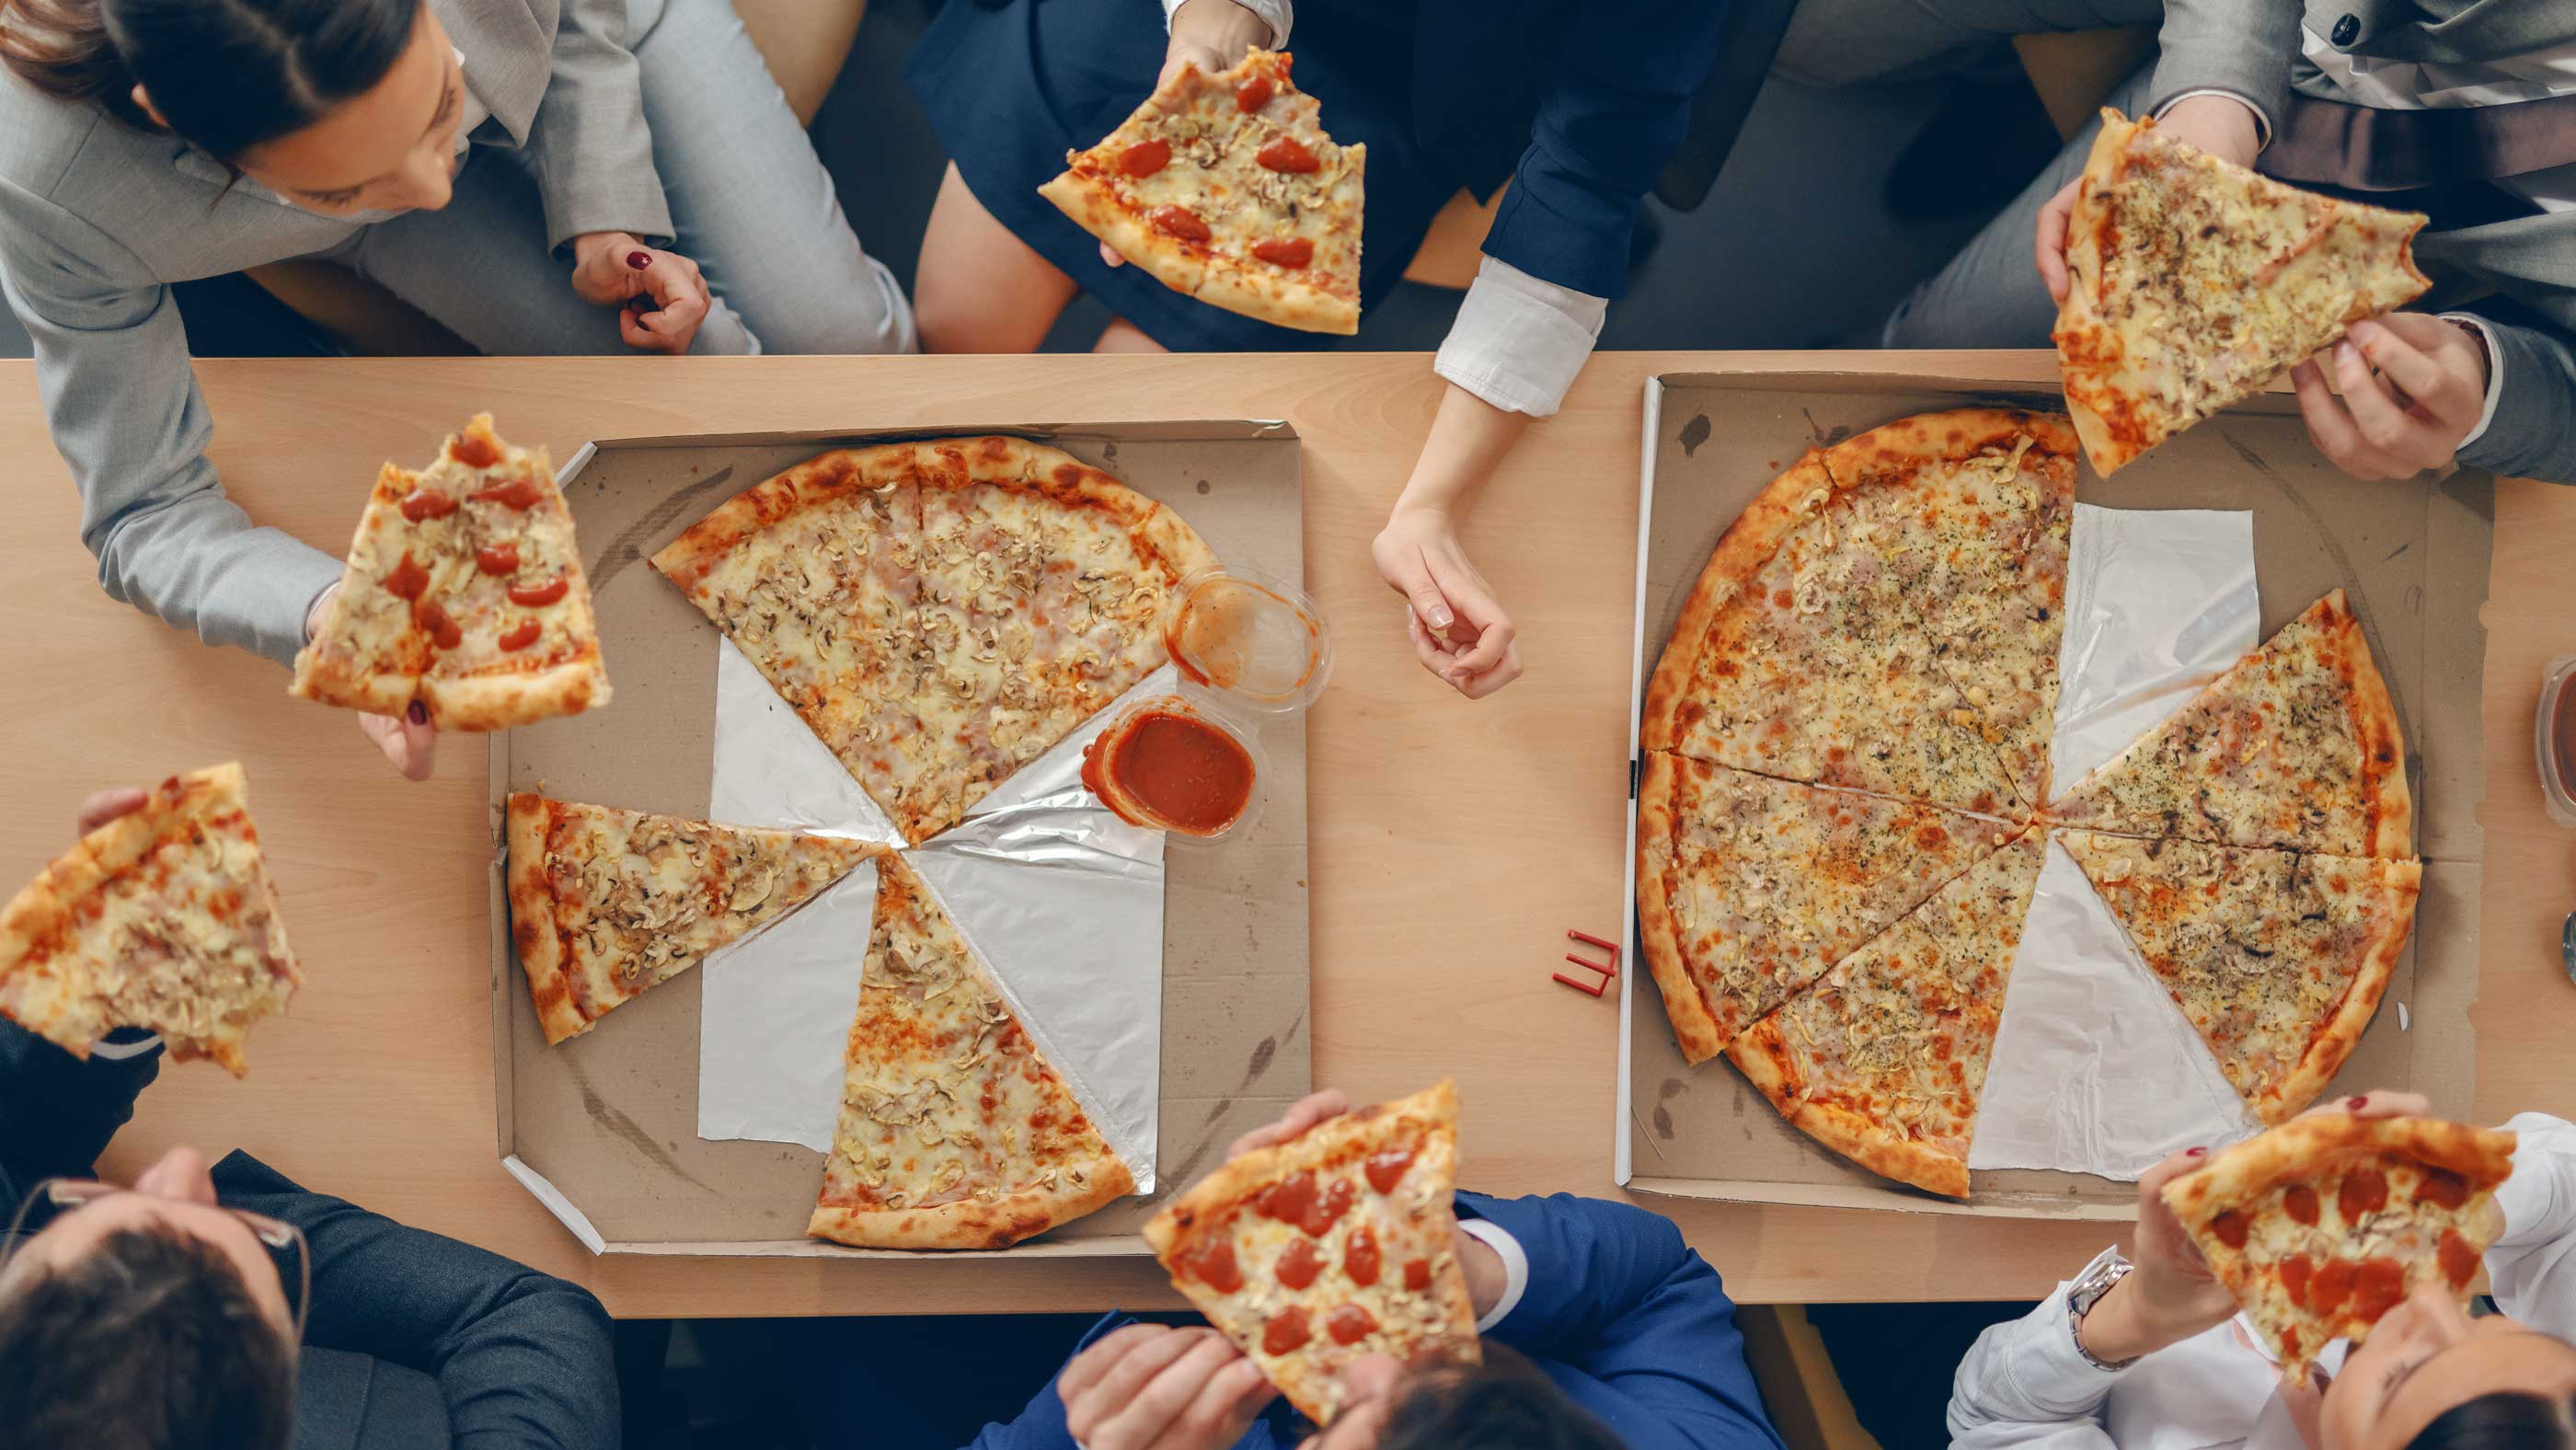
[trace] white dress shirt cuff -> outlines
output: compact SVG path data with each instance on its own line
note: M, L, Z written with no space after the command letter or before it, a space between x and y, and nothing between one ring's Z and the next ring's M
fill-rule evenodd
M2455 451L2465 450L2483 436L2492 424L2502 392L2504 379L2504 354L2486 321L2473 314L2461 312L2439 314L2444 320L2472 327L2478 334L2486 352L2488 378L2482 410L2471 430L2455 445Z
M2272 121L2264 108L2248 97L2234 90L2215 87L2203 87L2185 91L2167 99L2155 108L2154 115L2159 120L2176 105L2189 98L2206 95L2221 96L2244 104L2254 115L2258 132L2258 151L2268 146L2273 134Z
M2092 1415L2125 1370L2107 1371L2087 1359L2078 1346L2067 1310L2073 1280L2057 1288L2029 1318L2031 1331L2014 1346L2017 1352L2005 1369L2029 1398L2056 1408L2063 1414ZM2079 1281L2117 1250L2107 1247L2076 1276Z
M1230 0L1253 13L1268 25L1273 34L1268 48L1276 50L1286 45L1293 23L1293 0ZM1186 0L1162 0L1168 32L1172 16Z
M1486 257L1463 300L1457 316L1435 360L1434 372L1500 409L1542 418L1554 413L1590 355L1606 316L1606 300L1541 280L1499 259Z
M90 1055L94 1060L121 1061L144 1055L161 1047L162 1041L155 1033L131 1041L117 1042L102 1040L92 1045Z
M1461 1218L1457 1224L1461 1231L1488 1244L1502 1260L1506 1275L1505 1289L1493 1308L1479 1318L1475 1327L1479 1335L1491 1332L1515 1309L1525 1293L1529 1275L1529 1263L1524 1249L1510 1233L1487 1220Z

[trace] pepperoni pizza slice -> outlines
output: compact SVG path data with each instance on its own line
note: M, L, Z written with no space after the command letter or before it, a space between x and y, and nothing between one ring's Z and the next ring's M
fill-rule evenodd
M543 449L532 452L499 439L486 413L446 441L436 462L417 472L388 463L381 469L352 544L344 574L311 641L298 656L291 692L303 698L383 714L401 714L417 701L432 724L447 729L494 730L580 712L610 699L592 608L568 512Z
M2168 1182L2161 1194L2293 1383L2304 1382L2314 1358L2335 1338L2363 1341L2381 1317L2420 1287L2433 1284L2465 1303L2486 1250L2502 1227L2492 1196L2511 1173L2516 1134L2424 1118L2361 1118L2329 1111L2298 1118L2222 1151L2201 1167Z
M1456 1096L1448 1080L1409 1097L1328 1119L1296 1138L1233 1158L1157 1214L1144 1234L1177 1288L1257 1365L1294 1407L1318 1424L1329 1423L1342 1403L1341 1370L1353 1360L1374 1353L1405 1362L1479 1359L1476 1316L1455 1247Z
M247 812L244 772L236 763L163 780L141 808L91 831L0 910L0 1012L81 1058L114 1027L142 1027L160 1034L175 1060L209 1056L238 1077L246 1071L243 1043L250 1024L284 1007L303 980L288 945L255 827Z
M860 841L714 823L555 800L523 791L506 802L507 878L514 940L541 1029L551 1046L586 1031L608 1011L697 964L704 956L793 910L884 848Z
M1097 146L1067 155L1067 170L1038 190L1078 225L1173 289L1209 304L1287 328L1348 335L1357 331L1365 145L1338 146L1321 128L1319 103L1295 88L1289 55L1254 49L1234 69L1214 75L1186 65Z

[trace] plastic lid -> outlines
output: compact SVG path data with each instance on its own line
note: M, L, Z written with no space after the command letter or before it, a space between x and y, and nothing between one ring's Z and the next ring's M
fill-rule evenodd
M1319 606L1303 589L1256 571L1215 566L1194 571L1180 581L1165 628L1166 650L1184 677L1233 705L1261 713L1287 713L1305 708L1325 691L1333 662L1332 638Z

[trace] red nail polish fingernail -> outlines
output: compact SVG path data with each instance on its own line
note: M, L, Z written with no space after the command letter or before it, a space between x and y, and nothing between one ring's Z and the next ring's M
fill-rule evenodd
M2349 1110L2357 1112L2367 1106L2368 1100L2367 1095L2356 1095L2346 1099L2346 1105Z
M416 700L409 705L407 715L413 725L426 725L428 721L428 713L424 702Z
M646 270L651 266L651 258L648 252L641 250L628 253L626 261L631 270L641 271Z
M2206 1147L2196 1146L2186 1150L2185 1156L2190 1157L2199 1157L2205 1155L2206 1151Z

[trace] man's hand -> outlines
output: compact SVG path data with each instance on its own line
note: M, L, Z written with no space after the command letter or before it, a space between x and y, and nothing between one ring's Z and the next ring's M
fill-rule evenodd
M2352 324L2347 339L2320 355L2332 370L2332 387L2316 359L2300 363L2291 373L2302 415L2319 450L2351 476L2369 479L2410 477L2424 469L2446 467L2484 411L2490 369L2483 340L2471 327L2428 314L2399 312Z
M426 708L416 700L405 717L360 713L357 720L362 732L408 780L419 781L430 779L434 766L436 730L428 721ZM323 591L309 608L305 627L305 639L312 641L341 585L335 582Z
M1056 1381L1072 1438L1087 1450L1219 1450L1236 1442L1275 1392L1255 1365L1212 1328L1136 1324L1124 1326L1075 1356Z
M1463 552L1452 517L1444 507L1399 505L1372 544L1372 554L1381 576L1407 600L1407 631L1422 665L1470 700L1482 699L1516 680L1522 672L1514 623L1495 598L1490 585Z
M674 354L685 353L710 308L710 297L697 263L679 254L651 249L622 231L577 235L571 244L576 259L571 282L578 296L596 305L620 307L620 334L625 344L638 350Z
M1338 1376L1344 1396L1330 1426L1301 1443L1300 1450L1374 1450L1397 1399L1403 1378L1402 1367L1392 1358L1379 1353L1360 1357L1344 1367Z
M2262 143L2254 109L2231 97L2212 94L2185 97L2156 120L2158 129L2206 153L2241 166L2251 167ZM2068 181L2042 208L2034 232L2035 263L2053 301L2063 304L2071 285L2065 259L2072 208L2083 178Z

